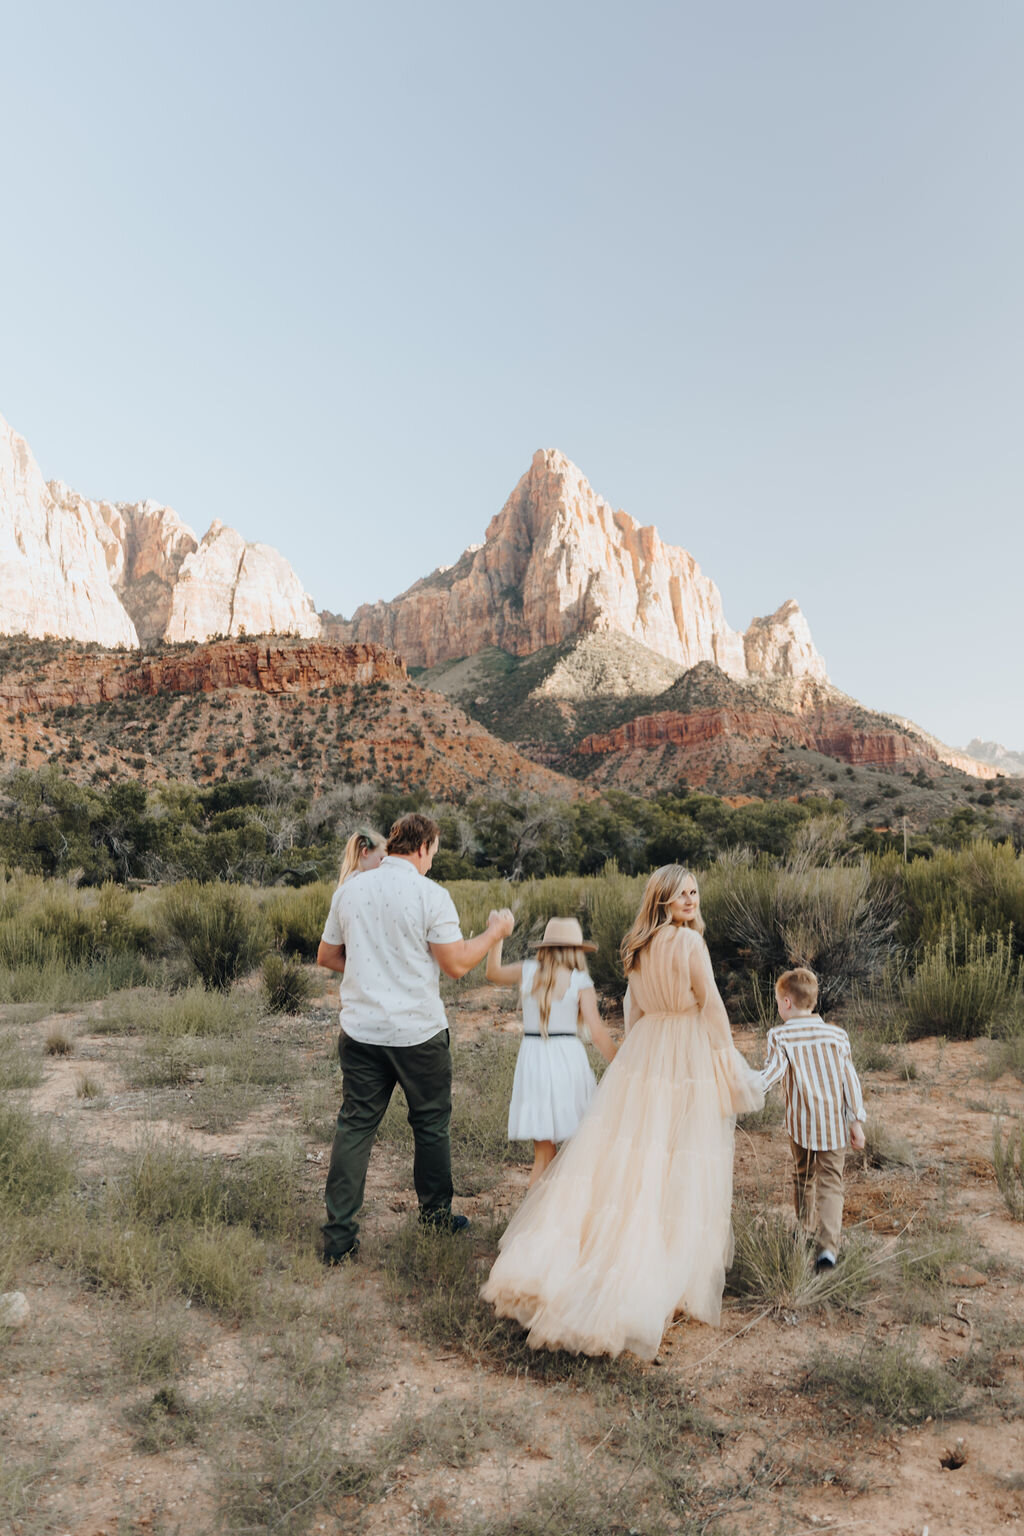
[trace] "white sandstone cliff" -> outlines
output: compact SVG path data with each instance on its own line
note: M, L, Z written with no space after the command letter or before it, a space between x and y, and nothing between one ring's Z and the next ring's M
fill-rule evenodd
M173 510L150 500L135 504L89 500L57 480L46 484L26 442L0 418L0 633L57 636L122 648L160 640L194 642L216 635L295 634L305 638L318 638L321 626L313 605L287 561L268 546L246 543L240 535L216 521L202 542Z

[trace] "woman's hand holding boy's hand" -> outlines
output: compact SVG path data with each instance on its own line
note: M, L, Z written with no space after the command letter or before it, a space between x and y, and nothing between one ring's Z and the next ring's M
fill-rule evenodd
M515 923L514 915L510 909L491 910L488 916L487 926L496 938L504 939L510 936L514 929Z
M849 1137L850 1145L854 1150L863 1151L866 1146L866 1139L863 1125L859 1120L855 1120L850 1123L849 1130Z

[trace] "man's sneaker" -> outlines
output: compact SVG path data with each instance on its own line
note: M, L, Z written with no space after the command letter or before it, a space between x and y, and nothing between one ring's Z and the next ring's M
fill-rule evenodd
M818 1255L815 1262L815 1269L816 1273L828 1273L835 1269L836 1263L836 1255L831 1249L824 1249Z
M420 1224L435 1230L451 1234L466 1231L471 1224L466 1216L446 1211L431 1213L420 1213Z
M324 1267L336 1267L346 1265L355 1261L359 1250L359 1244L358 1239L352 1246L341 1252L329 1251L324 1251L321 1256Z

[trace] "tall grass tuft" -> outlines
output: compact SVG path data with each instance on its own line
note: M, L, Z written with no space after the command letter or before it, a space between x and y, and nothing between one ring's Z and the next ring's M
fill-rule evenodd
M993 1132L993 1162L997 1183L1011 1217L1016 1221L1024 1221L1024 1121L1018 1120L1014 1129L1004 1141L1000 1119L997 1115Z
M301 964L278 953L267 956L263 966L263 994L270 1012L281 1014L299 1014L314 994L314 985Z
M236 980L252 971L266 953L270 940L266 922L249 890L219 882L207 884L192 880L172 886L162 895L161 912L168 931L184 950L204 986L211 990L228 990Z
M956 1039L971 1039L991 1032L1020 1008L1022 985L1021 962L1014 957L1011 938L1000 933L991 939L984 933L950 931L925 951L912 976L901 978L898 990L909 1040L937 1033Z
M819 1275L813 1269L810 1250L789 1219L776 1211L740 1207L734 1225L734 1259L726 1282L731 1292L759 1303L776 1312L797 1311L830 1303L851 1306L862 1300L879 1261L859 1235L848 1239L835 1269Z
M18 1216L32 1216L53 1204L72 1187L73 1163L70 1154L55 1144L29 1113L11 1105L0 1104L0 1229Z

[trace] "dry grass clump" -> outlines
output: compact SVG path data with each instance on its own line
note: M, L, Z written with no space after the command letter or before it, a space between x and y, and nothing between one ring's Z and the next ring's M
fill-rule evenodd
M1009 1214L1016 1221L1024 1221L1024 1120L1017 1120L1004 1139L1001 1121L997 1115L994 1125L993 1136L993 1165L998 1186Z
M6 1032L0 1033L0 1089L5 1091L36 1087L42 1080L43 1076L41 1063L36 1051L31 1051L11 1033Z
M862 1234L848 1235L834 1271L815 1274L810 1247L788 1217L774 1210L740 1206L734 1218L734 1261L726 1279L730 1293L754 1301L776 1312L798 1311L823 1305L856 1306L863 1299L885 1258L873 1250Z
M87 1101L94 1101L102 1097L103 1093L102 1085L98 1080L87 1073L82 1073L77 1079L75 1089L77 1098Z
M161 1386L151 1397L127 1410L125 1417L134 1434L135 1447L144 1454L158 1455L197 1443L211 1416L210 1406L193 1403L173 1385Z
M137 1314L119 1312L116 1324L111 1331L111 1342L121 1376L132 1384L167 1382L181 1374L188 1366L189 1356L181 1315L158 1305L154 1305Z
M838 1407L881 1419L893 1425L919 1422L927 1417L942 1418L958 1405L963 1389L953 1376L940 1366L924 1362L914 1344L904 1339L893 1341L869 1341L858 1354L852 1356L835 1352L820 1352L812 1362L805 1377L805 1389Z
M917 1169L917 1158L909 1142L895 1134L882 1122L869 1118L865 1126L865 1146L863 1157L868 1166L875 1168L900 1168Z
M49 1056L62 1057L70 1056L74 1051L74 1036L70 1027L66 1024L60 1024L50 1030L47 1034L44 1044L45 1053Z

